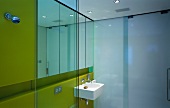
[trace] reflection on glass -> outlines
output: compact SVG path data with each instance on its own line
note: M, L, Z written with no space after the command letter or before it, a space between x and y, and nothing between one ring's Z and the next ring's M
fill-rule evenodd
M79 15L79 69L81 69L85 68L86 61L85 46L85 36L86 32L85 31L85 25L86 27L85 23L86 24L85 22L86 18L81 15Z
M60 25L59 10L59 5L56 1L42 0L38 0L38 78L54 75L59 73L59 61L58 63L59 57L59 53L58 55L59 49L59 29L55 28L52 27L54 26L58 26Z
M45 0L38 0L38 78L46 77L64 73L93 66L93 21L90 20L86 18L83 15L79 14L75 11L55 1ZM79 22L77 22L78 20L77 20L79 16ZM79 33L78 31L79 28Z
M59 74L59 61L58 63L59 59L59 52L58 54L59 50L59 28L55 27L49 27L51 28L47 28L47 70L48 68L47 73L47 75L50 76L57 74Z
M75 10L77 10L77 0L57 0L59 1L74 9Z
M47 32L45 27L38 26L38 77L45 77L46 75L46 69L47 57L46 59L47 55L46 53L47 51L46 44L47 46L46 37L47 39L46 35L46 31Z
M60 73L63 73L75 70L75 62L76 64L75 59L76 57L75 56L76 52L75 54L76 48L76 22L75 18L76 20L76 15L74 11L69 9L70 8L62 7L61 5L60 11L61 11L60 15L60 19L61 19L65 20L65 24L64 21L62 24L65 26L60 26Z
M93 51L94 53L94 22L86 18L86 67L92 67L94 63L94 58L93 55L94 57Z

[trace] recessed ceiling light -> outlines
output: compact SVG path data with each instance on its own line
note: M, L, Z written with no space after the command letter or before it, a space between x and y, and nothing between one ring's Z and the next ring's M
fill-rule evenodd
M93 12L91 11L86 11L91 14Z
M71 14L70 14L71 17L75 15Z
M121 1L118 0L114 0L114 3L119 3Z
M46 18L46 16L41 16L44 18Z
M109 24L109 27L113 25Z

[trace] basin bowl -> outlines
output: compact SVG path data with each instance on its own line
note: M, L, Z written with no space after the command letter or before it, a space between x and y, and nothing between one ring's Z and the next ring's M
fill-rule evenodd
M76 87L74 87L74 96L77 97L84 98L85 99L94 100L99 97L102 93L103 92L104 84L100 83L87 83L80 85ZM79 90L79 96L77 96L77 90ZM86 86L88 88L83 88Z

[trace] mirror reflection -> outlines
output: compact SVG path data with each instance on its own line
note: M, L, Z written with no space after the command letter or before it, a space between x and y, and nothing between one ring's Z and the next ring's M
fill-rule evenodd
M85 16L78 13L72 9L57 2L52 0L38 0L38 78L46 77L72 71L89 67L93 66L93 34L94 30L93 26L94 22L86 18Z

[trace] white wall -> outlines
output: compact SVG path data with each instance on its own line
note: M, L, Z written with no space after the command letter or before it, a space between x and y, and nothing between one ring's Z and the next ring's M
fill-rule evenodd
M165 14L155 13L157 14L152 14L137 16L131 19L129 19L128 28L128 33L129 62L129 67L128 65L129 71L128 69L129 75L128 77L129 81L129 108L170 108L170 102L167 102L166 81L166 71L168 67L170 67L170 34L170 14Z

